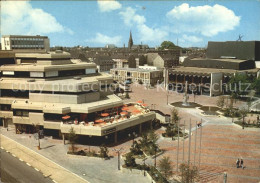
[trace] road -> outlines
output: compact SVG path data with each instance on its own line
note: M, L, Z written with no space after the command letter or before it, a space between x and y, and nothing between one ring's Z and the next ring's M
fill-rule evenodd
M10 154L3 150L1 150L1 180L2 182L15 183L53 183L53 182L50 178L46 177L44 177L42 173L38 171L36 171L33 167L29 166L24 162L19 160L18 158L14 157Z

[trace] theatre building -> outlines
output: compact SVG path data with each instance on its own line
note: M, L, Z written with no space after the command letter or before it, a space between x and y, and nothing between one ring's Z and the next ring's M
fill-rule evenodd
M72 127L77 135L82 139L91 137L92 141L103 143L110 142L115 143L126 137L131 132L140 133L146 128L150 128L155 116L154 112L150 112L145 106L139 103L124 104L122 100L115 95L109 87L113 80L112 76L106 73L97 73L96 64L83 62L71 59L70 54L62 51L55 52L33 53L13 53L13 59L8 58L11 62L6 61L0 68L1 73L0 88L1 92L0 101L1 110L0 115L1 124L6 127L14 124L16 133L35 133L38 129L42 129L46 135L50 135L64 138L69 132ZM4 57L1 61L5 60Z
M256 61L259 60L260 45L260 41L255 41L235 42L230 41L228 42L209 42L207 53L207 58L186 58L183 63L183 66L178 67L166 70L168 77L165 82L167 83L168 89L183 92L184 88L184 84L187 82L189 84L188 93L203 94L213 96L224 94L226 91L227 84L233 75L238 74L244 74L248 75L249 79L253 80L254 78L259 77L259 68L256 68Z

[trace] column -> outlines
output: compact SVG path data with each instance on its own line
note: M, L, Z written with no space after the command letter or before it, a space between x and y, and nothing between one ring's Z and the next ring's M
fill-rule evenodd
M139 134L143 133L142 132L142 124L140 124L139 127Z
M117 130L114 134L114 143L116 144L118 139L117 138Z
M5 127L5 118L2 118L3 126L4 129Z
M15 123L15 134L17 134L17 125Z
M62 133L63 144L65 145L65 135L66 134Z

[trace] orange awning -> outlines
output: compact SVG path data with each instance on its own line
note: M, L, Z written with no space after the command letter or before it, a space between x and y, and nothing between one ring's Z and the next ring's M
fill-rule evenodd
M123 115L127 115L129 113L127 112L122 112L119 114Z
M101 119L99 119L94 121L97 123L103 123L105 121Z
M129 108L127 107L123 107L122 110L125 111L129 110Z
M64 120L70 119L70 116L68 115L64 116L61 118Z
M101 113L102 118L103 117L105 117L109 116L109 113Z
M137 110L132 111L135 113L140 113L142 111L135 109Z
M138 103L144 103L140 100L138 101L136 102Z
M142 104L142 106L147 106L147 104Z

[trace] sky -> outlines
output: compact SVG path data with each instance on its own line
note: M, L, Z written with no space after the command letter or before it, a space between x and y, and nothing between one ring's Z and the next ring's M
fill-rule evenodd
M1 35L41 35L49 37L51 46L76 46L103 47L107 44L114 44L119 47L127 46L129 37L130 29L132 33L134 44L147 44L151 47L159 46L163 41L168 40L183 47L206 47L209 41L236 41L241 34L243 41L250 40L260 40L260 0L230 1L224 0L215 1L211 0L197 1L162 1L158 0L148 1L121 1L111 0L99 1L1 1Z

